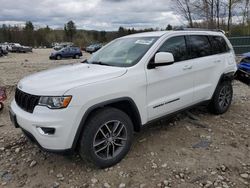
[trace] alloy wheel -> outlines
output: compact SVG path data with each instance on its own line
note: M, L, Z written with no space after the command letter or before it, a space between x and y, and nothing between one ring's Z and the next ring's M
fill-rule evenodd
M232 96L232 94L231 90L229 86L224 86L221 90L219 96L219 104L222 109L223 109L227 108L230 104Z
M100 126L94 138L93 144L93 148L96 155L101 158L101 159L106 160L114 158L121 153L121 152L125 146L127 141L127 130L125 125L121 122L117 120L113 120L107 122Z

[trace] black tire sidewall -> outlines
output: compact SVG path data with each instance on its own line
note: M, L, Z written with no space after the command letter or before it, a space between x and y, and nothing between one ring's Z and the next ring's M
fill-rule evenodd
M210 105L210 109L211 109L213 113L218 114L222 114L226 112L229 108L231 104L233 95L233 92L232 83L228 81L223 81L225 82L220 83L217 87L213 97L212 101ZM222 109L220 105L219 104L219 98L221 91L224 87L229 87L231 91L231 96L229 104L226 108Z
M2 111L4 107L4 105L1 101L0 103L0 111Z
M122 160L128 152L129 151L132 144L133 136L133 126L132 122L126 113L123 112L117 109L111 108L107 108L98 111L88 120L85 128L83 132L80 144L80 155L100 168L106 168L114 165ZM120 154L118 154L115 158L106 160L99 158L95 153L93 149L93 140L95 136L96 133L100 127L102 125L111 120L118 120L123 123L126 127L127 131L127 141L125 146L123 149Z

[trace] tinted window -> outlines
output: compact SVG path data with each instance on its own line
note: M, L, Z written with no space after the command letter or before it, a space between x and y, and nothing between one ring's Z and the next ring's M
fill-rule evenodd
M177 36L179 37L174 37L167 40L161 47L158 51L161 52L169 52L173 54L175 62L182 61L187 59L187 51L185 37L183 36Z
M212 51L211 46L209 42L209 40L207 36L200 35L197 35L193 36L189 36L189 40L190 54L191 58L197 58L207 56L212 54Z
M215 54L228 52L229 50L229 48L224 38L220 36L211 36L210 39L213 49L213 53Z

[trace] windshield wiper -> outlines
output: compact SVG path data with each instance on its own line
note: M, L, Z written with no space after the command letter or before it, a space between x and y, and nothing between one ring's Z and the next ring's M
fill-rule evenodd
M103 65L108 66L112 66L110 64L104 63L100 61L93 61L95 62L91 62L91 64Z

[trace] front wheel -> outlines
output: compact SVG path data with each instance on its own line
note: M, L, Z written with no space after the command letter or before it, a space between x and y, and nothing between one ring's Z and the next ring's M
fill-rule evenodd
M1 101L0 103L0 111L2 111L4 107L4 105Z
M220 83L217 87L215 91L214 95L209 105L209 108L212 113L217 114L217 115L222 114L226 112L230 106L232 101L233 93L232 83L227 81Z
M133 125L131 120L127 114L117 109L113 108L105 108L95 112L90 118L87 122L85 129L83 131L80 143L80 148L79 152L82 158L86 159L101 168L106 168L114 165L119 162L123 159L130 149L132 143L133 133Z

